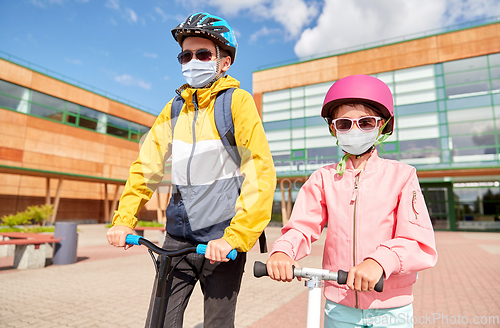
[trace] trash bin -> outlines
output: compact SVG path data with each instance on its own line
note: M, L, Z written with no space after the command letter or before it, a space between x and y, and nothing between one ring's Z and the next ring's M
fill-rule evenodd
M75 263L77 258L76 254L78 237L77 230L77 223L69 222L55 222L55 229L54 238L60 238L59 242L55 244L53 257L52 264L57 265L62 265Z

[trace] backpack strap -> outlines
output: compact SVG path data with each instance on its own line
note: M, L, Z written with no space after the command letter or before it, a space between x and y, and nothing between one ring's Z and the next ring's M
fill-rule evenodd
M178 118L182 109L184 103L184 99L179 95L178 95L173 99L171 107L171 125L172 141L173 139L174 128L175 126Z
M241 165L241 158L238 151L234 135L234 126L231 107L232 97L235 88L231 88L219 92L215 101L214 115L216 127L222 142L226 150L232 159L237 165L239 168Z
M222 142L226 150L239 168L241 165L241 158L238 151L235 139L234 123L233 122L231 105L232 101L232 95L235 89L236 88L229 88L218 93L215 103L215 107L214 114L216 127ZM265 233L264 230L259 238L260 253L265 253L268 251Z

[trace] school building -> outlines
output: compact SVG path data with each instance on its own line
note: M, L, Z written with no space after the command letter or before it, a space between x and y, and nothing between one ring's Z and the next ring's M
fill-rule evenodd
M55 213L50 220L70 220L80 222L110 222L128 175L130 166L139 155L139 140L153 124L156 116L132 106L67 82L67 77L56 78L44 69L34 70L32 64L2 52L0 56L0 217L24 210L27 206L46 203L54 205ZM139 219L164 219L163 211L167 199L154 198L139 215Z
M260 70L253 73L253 92L262 117L278 175L278 189L275 195L274 213L281 213L286 222L299 188L311 173L319 167L339 161L343 153L329 133L328 128L320 113L325 94L334 81L346 76L357 74L373 75L387 83L393 93L395 105L395 133L379 149L380 157L398 160L415 166L435 229L500 230L500 148L500 19L494 18L464 29L456 29L402 41L332 54L322 57Z
M415 166L436 229L500 230L500 21L495 19L464 29L457 29L397 42L336 53L321 57L259 70L253 73L253 94L262 117L278 175L274 212L287 221L299 188L314 170L324 165L339 161L343 154L329 133L320 111L326 91L337 79L354 74L370 74L385 81L393 92L395 104L395 133L379 149L380 156L405 162ZM154 122L156 116L140 109L139 105L120 100L90 86L81 87L79 83L9 55L0 51L0 216L23 210L29 205L48 203L54 205L56 212L52 219L86 222L109 222L128 175L129 167L138 156L139 140ZM139 215L139 219L163 221L168 196L168 187L162 194L157 193Z

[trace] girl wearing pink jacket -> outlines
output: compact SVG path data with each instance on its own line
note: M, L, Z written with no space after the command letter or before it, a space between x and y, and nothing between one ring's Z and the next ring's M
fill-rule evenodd
M375 147L392 134L394 127L394 111L392 95L386 84L374 77L363 75L347 76L335 82L326 95L321 114L328 122L332 135L336 137L345 154L339 163L326 166L315 171L299 191L290 220L282 230L282 235L274 244L267 263L267 270L272 279L280 281L292 281L292 265L298 266L295 261L309 255L312 243L319 238L324 227L328 227L324 249L323 268L331 271L346 270L350 268L346 286L331 281L325 282L324 293L327 300L325 308L325 327L413 327L412 286L416 282L417 272L434 266L437 258L433 229L414 167L400 162L380 158ZM384 290L380 293L373 291L375 285L383 274L384 280Z

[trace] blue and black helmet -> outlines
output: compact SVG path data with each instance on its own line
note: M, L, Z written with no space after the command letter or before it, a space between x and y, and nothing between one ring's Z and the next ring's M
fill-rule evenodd
M190 15L184 22L180 24L171 31L174 38L179 44L181 46L184 39L189 36L194 36L207 38L213 41L220 47L229 53L233 64L235 60L237 49L237 42L233 30L225 20L219 17L204 12Z

